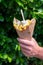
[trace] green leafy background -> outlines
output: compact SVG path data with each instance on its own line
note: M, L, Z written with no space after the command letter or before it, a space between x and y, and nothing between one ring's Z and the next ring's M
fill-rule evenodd
M20 20L22 20L21 14L20 11L22 8L24 13L25 19L29 19L36 18L36 24L33 37L37 40L38 44L43 47L43 0L0 0L0 65L43 65L43 61L39 59L35 58L29 58L29 59L23 55L20 49L19 42L18 44L17 37L18 37L16 31L14 30L13 23L13 18L15 17Z

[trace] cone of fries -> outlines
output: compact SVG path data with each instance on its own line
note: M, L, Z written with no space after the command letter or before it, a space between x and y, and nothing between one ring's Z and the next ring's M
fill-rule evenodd
M36 21L34 18L30 20L29 19L25 20L23 14L22 10L21 9L21 13L22 15L23 21L21 21L19 20L14 17L13 24L14 28L15 28L17 33L20 38L24 39L31 40L34 30Z

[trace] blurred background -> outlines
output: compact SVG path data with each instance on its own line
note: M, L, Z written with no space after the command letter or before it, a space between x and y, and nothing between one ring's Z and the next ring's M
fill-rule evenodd
M21 15L20 10L23 9L25 19L29 19L36 18L36 24L33 37L37 40L38 44L43 47L43 0L0 0L0 65L43 65L43 61L39 59L35 58L31 58L27 59L27 57L25 57L22 53L20 49L19 42L18 44L17 37L18 37L16 32L13 26L13 19L14 17L20 20L22 20L22 16Z

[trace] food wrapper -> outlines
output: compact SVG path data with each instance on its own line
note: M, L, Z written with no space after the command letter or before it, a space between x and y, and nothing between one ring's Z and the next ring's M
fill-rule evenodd
M23 21L19 21L18 19L14 18L13 23L14 28L15 28L17 33L20 38L24 39L31 40L31 39L33 35L35 26L36 20L34 18L30 20L28 19L24 21L26 22L24 23L21 22L25 22Z

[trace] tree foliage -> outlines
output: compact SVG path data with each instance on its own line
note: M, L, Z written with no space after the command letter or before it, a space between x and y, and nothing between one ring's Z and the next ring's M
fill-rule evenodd
M22 8L24 13L25 19L27 19L36 18L36 22L37 20L36 24L33 37L36 39L40 46L43 46L43 0L0 0L0 65L6 64L7 65L11 65L9 64L13 65L11 64L20 65L28 65L29 62L31 64L32 62L32 65L43 65L43 61L40 60L36 58L31 58L27 59L22 53L20 49L20 47L18 43L17 38L18 37L16 31L14 30L13 23L13 18L15 17L20 20L22 20L21 14L20 11Z

